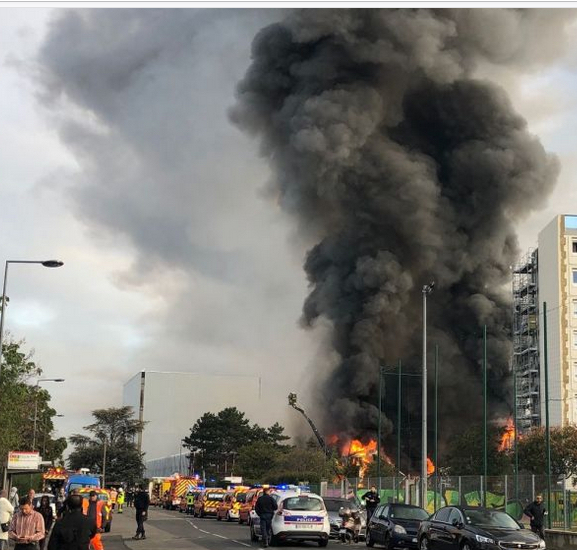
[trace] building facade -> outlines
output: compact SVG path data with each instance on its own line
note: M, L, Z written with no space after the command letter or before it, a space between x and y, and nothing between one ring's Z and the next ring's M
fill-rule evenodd
M182 448L182 439L189 435L191 426L206 412L216 413L227 407L236 407L254 421L258 421L262 389L261 377L255 376L233 375L216 375L201 373L142 371L133 376L123 387L123 405L132 406L138 418L147 423L138 441L138 446L145 454L145 463L157 468L170 468L176 463L174 457L179 457L179 465L183 463L183 457L187 451ZM171 459L169 467L165 459Z

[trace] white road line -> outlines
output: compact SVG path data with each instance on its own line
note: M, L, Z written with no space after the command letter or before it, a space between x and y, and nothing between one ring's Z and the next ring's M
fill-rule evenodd
M228 541L228 537L220 535L215 533L210 533L216 537L224 539L227 539Z
M199 531L204 533L207 534L211 534L211 533L207 531L202 529L198 529Z
M231 539L232 541L233 542L244 546L247 547L251 548L252 546L249 544L244 543L233 539Z

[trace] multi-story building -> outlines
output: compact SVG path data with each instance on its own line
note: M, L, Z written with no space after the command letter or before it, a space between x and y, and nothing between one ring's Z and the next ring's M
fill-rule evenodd
M538 249L530 251L513 269L513 297L514 303L513 336L514 345L513 368L517 383L517 415L519 431L523 432L545 423L545 390L544 375L546 358L548 365L549 395L549 417L551 426L564 426L571 423L577 423L577 215L558 215L540 232L538 238ZM547 323L545 327L545 312Z

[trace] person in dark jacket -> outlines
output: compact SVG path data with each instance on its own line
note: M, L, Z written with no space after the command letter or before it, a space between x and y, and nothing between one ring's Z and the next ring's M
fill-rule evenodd
M375 486L372 486L370 490L361 497L365 501L367 516L367 524L372 516L375 510L380 502L380 498L378 494Z
M134 503L137 526L136 534L132 538L135 540L141 540L146 539L144 526L144 522L147 517L150 500L148 493L140 486L137 493L135 496Z
M94 523L86 516L82 512L82 497L79 495L71 495L66 500L66 512L61 519L56 522L49 540L48 546L48 550L87 550L89 546L91 538L96 534L96 528Z
M531 530L540 536L544 541L544 517L547 513L543 503L543 499L542 495L538 494L533 502L528 505L523 512L529 517Z
M39 541L40 550L44 550L47 540L48 535L54 520L53 510L50 504L49 496L43 495L40 501L40 505L36 510L44 517L45 531L46 537Z
M263 494L257 499L255 506L255 513L259 516L262 540L265 548L269 546L272 536L272 521L274 513L277 509L277 504L274 498L270 494L270 488L266 486L263 490Z

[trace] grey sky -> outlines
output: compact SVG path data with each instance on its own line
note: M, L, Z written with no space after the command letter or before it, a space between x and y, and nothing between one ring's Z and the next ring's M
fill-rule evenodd
M55 408L66 416L56 423L62 435L81 430L92 408L120 405L122 383L141 368L261 373L273 414L254 420L288 422L293 416L283 407L288 390L304 391L312 368L325 368L330 359L323 351L323 329L305 333L297 324L307 289L301 261L308 244L264 189L271 172L258 156L257 145L228 122L227 109L234 101L234 87L248 66L251 40L259 29L282 14L273 10L55 10L3 8L0 20L0 91L2 201L0 260L57 257L67 264L57 271L33 266L13 266L9 281L10 304L6 325L15 338L25 337L48 376L65 376L66 384L51 386ZM522 248L535 245L537 233L555 214L577 209L575 123L577 118L575 58L558 54L524 73L491 66L479 67L479 75L489 75L507 88L514 104L549 151L557 153L563 169L547 207L518 227ZM564 50L571 53L577 32L573 27Z

